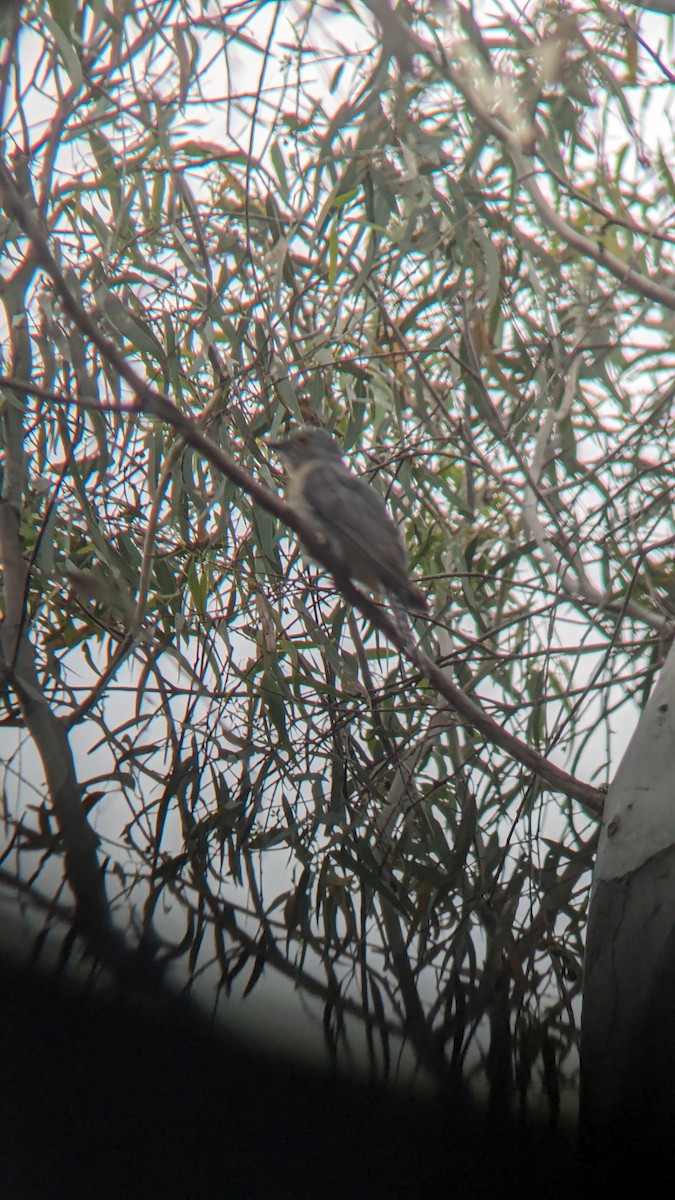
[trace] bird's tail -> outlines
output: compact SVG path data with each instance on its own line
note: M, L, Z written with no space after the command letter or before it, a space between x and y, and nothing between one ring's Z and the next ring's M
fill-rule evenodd
M399 593L395 594L388 592L388 598L395 625L405 651L412 661L419 665L419 651L408 615ZM424 610L417 606L417 611L423 611L427 609L427 605L420 591L419 596L424 602ZM410 603L409 608L415 607Z

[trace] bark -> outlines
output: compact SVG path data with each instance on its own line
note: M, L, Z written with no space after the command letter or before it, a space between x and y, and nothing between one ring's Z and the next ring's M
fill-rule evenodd
M675 655L672 649L657 685L647 705L608 794L597 859L587 941L581 1047L581 1115L583 1142L595 1152L602 1146L619 1159L658 1152L672 1158L675 1141Z
M20 532L20 516L27 476L24 443L25 397L13 395L2 411L2 438L4 455L0 517L0 561L2 568L3 615L0 625L1 677L18 701L26 728L39 754L64 853L65 873L75 901L75 926L93 955L101 961L128 987L153 990L160 981L160 970L152 960L134 951L112 921L102 868L97 855L98 838L87 820L67 730L46 700L37 670L34 644L31 640L28 601L29 578ZM12 331L12 367L24 377L31 378L31 358L24 303L26 285L31 273L29 263L25 275L6 286L4 299L8 326Z

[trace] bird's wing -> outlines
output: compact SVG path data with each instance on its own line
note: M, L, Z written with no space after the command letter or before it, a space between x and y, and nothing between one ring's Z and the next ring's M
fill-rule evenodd
M318 463L311 466L304 474L301 487L302 500L307 509L314 512L350 574L370 584L378 580L387 588L408 590L410 586L405 565L405 554L401 537L380 496L369 484L348 472L341 464Z

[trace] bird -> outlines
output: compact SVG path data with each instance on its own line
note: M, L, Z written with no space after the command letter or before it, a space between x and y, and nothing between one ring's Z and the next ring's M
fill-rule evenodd
M380 495L367 481L350 470L343 461L342 452L335 438L323 428L303 426L280 440L268 440L266 444L283 460L287 472L286 499L312 531L325 542L334 558L346 575L364 584L374 592L385 591L395 611L400 607L415 612L427 611L427 603L422 591L409 577L403 540Z

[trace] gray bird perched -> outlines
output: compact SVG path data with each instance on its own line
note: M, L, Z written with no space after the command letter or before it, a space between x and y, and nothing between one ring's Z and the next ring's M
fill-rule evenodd
M299 515L326 543L346 574L375 590L382 588L394 602L414 611L426 611L427 605L422 592L409 578L403 541L380 496L370 484L350 471L343 462L339 446L330 434L320 428L302 427L287 438L266 443L284 460L288 474L286 498Z

